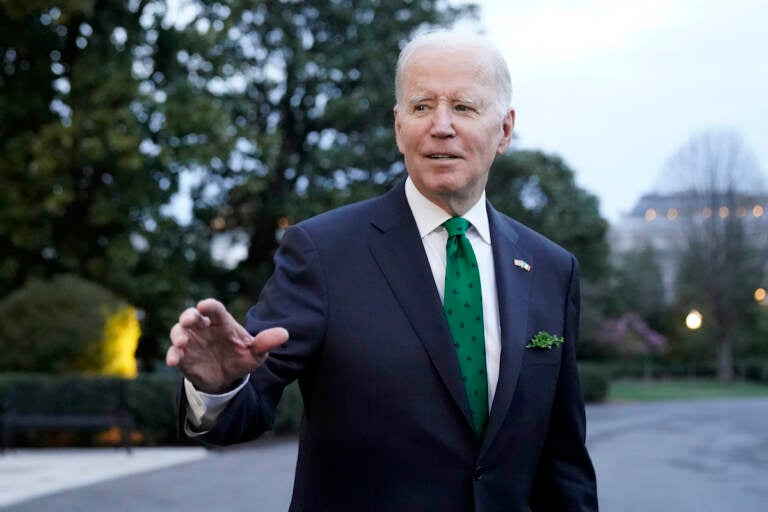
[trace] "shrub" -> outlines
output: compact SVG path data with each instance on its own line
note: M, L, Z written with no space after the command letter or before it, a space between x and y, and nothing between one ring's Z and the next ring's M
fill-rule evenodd
M589 364L583 363L579 365L579 372L583 397L585 402L589 403L602 402L606 399L609 387L610 370L597 364Z
M177 425L177 403L178 395L181 385L181 378L173 371L163 373L141 374L136 378L127 381L127 406L133 416L137 429L141 434L145 445L161 445L187 443L186 439L179 436Z
M176 396L180 386L180 378L173 372L159 374L145 374L133 379L76 375L16 374L0 374L0 403L5 404L7 392L12 384L21 383L15 389L17 395L13 401L18 410L28 413L59 414L77 413L81 414L111 412L121 407L127 408L135 421L134 443L148 445L178 444L187 441L177 436ZM17 436L19 444L41 446L92 445L99 439L104 439L106 431L99 434L72 432L62 429L52 429L45 432L28 431ZM66 398L62 397L62 390L66 390Z
M277 435L297 434L303 413L303 403L297 381L294 382L285 388L275 414L275 420L273 426L273 432Z
M735 364L735 372L737 376L751 382L762 383L768 384L768 359L762 358L754 358L741 361Z
M76 375L56 375L25 373L0 374L0 404L4 404L9 387L14 383L23 383L16 390L15 403L26 413L65 414L75 411L79 413L94 413L113 411L121 405L131 413L135 422L134 443L146 445L171 445L196 443L178 434L176 408L181 379L175 370L160 373L142 374L133 379ZM119 442L115 432L88 433L60 431L35 432L31 431L16 436L19 444L29 446L57 446L92 445L98 442ZM297 433L302 414L302 402L297 382L287 386L277 410L273 431L278 435L291 435ZM61 389L66 389L66 400L61 400ZM115 392L122 385L122 398ZM28 396L17 396L26 392Z
M4 354L0 361L0 371L63 373L83 372L125 376L136 375L135 352L140 332L135 310L105 288L72 275L59 275L48 282L32 281L0 301L0 353Z

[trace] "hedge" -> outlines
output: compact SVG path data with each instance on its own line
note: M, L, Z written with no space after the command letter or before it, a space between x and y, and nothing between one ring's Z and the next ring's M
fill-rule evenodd
M180 379L175 373L169 372L162 374L145 374L133 379L117 379L113 377L98 377L79 375L59 375L24 373L0 374L0 407L6 407L6 395L12 382L25 382L23 389L33 388L36 398L34 402L23 397L16 397L16 401L26 412L63 413L72 408L81 413L115 410L117 399L115 393L104 390L115 390L114 381L122 381L125 404L133 416L136 427L133 437L134 443L140 445L161 445L186 443L178 437L176 431L176 400ZM28 432L17 436L19 445L45 446L113 444L117 442L116 432L106 431L96 435L63 431ZM67 389L66 401L56 394L56 389Z
M759 383L768 384L768 359L762 358L755 358L737 361L734 366L735 374L738 378L741 378L747 381Z
M133 379L123 379L126 405L133 416L136 426L133 440L136 445L171 445L188 444L196 442L177 435L176 402L181 380L176 372L170 371L162 373L142 374ZM28 404L35 410L49 412L63 411L67 404L55 399L55 390L65 385L70 392L69 401L78 401L78 408L101 410L114 406L114 398L103 394L104 384L115 379L111 377L97 377L78 375L57 375L25 373L0 373L0 408L5 405L5 397L10 384L15 381L31 382L43 390L51 390L44 395L53 397L49 403ZM285 389L277 411L273 430L275 435L293 435L298 431L303 411L303 406L298 384L294 382ZM108 435L65 435L61 432L38 433L30 432L18 437L18 444L28 446L61 446L106 444L117 443L117 439ZM608 372L599 365L582 364L579 368L583 394L586 402L599 402L606 398L608 387Z
M605 366L597 364L579 363L579 373L583 399L587 403L604 402L608 394L610 377L610 372Z

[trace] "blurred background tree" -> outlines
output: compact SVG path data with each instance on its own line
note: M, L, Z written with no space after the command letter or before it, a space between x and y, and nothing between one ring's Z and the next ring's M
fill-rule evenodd
M226 139L226 117L219 112L211 95L196 94L193 98L168 91L182 88L186 77L173 66L174 56L187 35L163 23L164 3L84 0L76 2L3 2L0 6L0 54L3 60L0 76L0 231L0 295L7 294L34 277L47 278L62 272L74 273L106 286L140 309L147 333L139 353L151 362L157 355L160 325L164 331L190 295L204 291L194 285L185 269L211 268L206 234L194 222L182 227L162 210L178 187L179 173L221 149L201 142Z
M200 297L218 296L239 316L254 302L272 267L272 255L284 230L293 223L330 208L380 193L405 171L393 139L394 68L398 49L417 31L476 19L477 7L433 0L393 2L362 0L271 2L263 0L189 0L172 12L164 0L82 0L63 2L0 2L0 301L36 281L48 282L59 274L74 275L108 289L115 300L134 306L142 329L137 353L141 369L150 370L163 356L168 330L181 310ZM573 171L559 156L521 149L496 158L486 192L496 207L574 252L582 266L581 358L612 357L599 342L606 328L636 313L648 329L666 337L664 359L719 358L723 377L733 358L768 353L766 314L751 297L756 286L765 285L765 254L754 241L763 235L747 222L744 184L752 184L753 159L735 134L713 132L693 139L667 166L661 183L687 196L695 215L680 234L678 285L672 290L665 279L671 264L650 245L612 256L596 197L576 184ZM679 316L695 304L703 311L706 329L693 334L682 327ZM720 180L720 171L730 169L730 181Z
M359 0L276 2L248 0L203 4L190 24L205 35L210 45L197 51L184 51L178 59L190 70L190 82L213 91L225 107L235 143L233 152L224 153L192 190L196 215L225 237L234 233L236 245L248 246L240 262L232 261L233 270L219 295L232 304L252 304L272 268L272 257L282 230L290 224L338 205L374 195L384 190L403 167L393 139L394 70L398 51L415 31L446 26L463 17L473 17L475 8L465 5L454 7L442 1L394 2Z
M574 253L580 263L582 279L582 320L579 349L582 356L593 356L595 345L610 304L610 269L609 262L610 248L607 242L608 223L600 214L598 201L596 197L576 184L573 170L559 157L534 150L518 150L496 158L491 169L487 189L487 197L498 209L543 234Z
M398 47L417 29L448 25L475 12L471 6L452 7L440 1L406 2L337 2L197 1L184 3L184 12L169 13L165 1L80 0L75 2L2 2L0 12L0 298L35 278L48 278L65 271L102 284L139 309L143 332L138 354L147 370L164 353L168 329L191 298L214 296L243 305L254 301L269 270L280 226L381 190L401 168L392 138L393 70ZM249 256L235 269L212 260L211 242L215 234L236 234ZM168 206L180 190L182 198L190 193L194 209ZM224 261L233 261L224 243Z
M567 248L579 259L582 275L590 280L598 280L605 276L609 260L609 248L606 238L608 223L600 214L598 198L576 185L573 170L559 157L532 150L520 150L496 158L491 169L487 190L487 197L497 208L528 226L543 233L557 243Z
M699 336L705 336L716 354L718 378L731 381L734 371L733 355L737 344L748 339L749 335L745 330L746 320L757 312L758 305L753 292L765 281L768 250L768 234L752 214L755 196L765 190L764 179L754 156L737 133L724 130L713 130L693 136L670 160L665 173L665 186L686 196L686 211L682 212L681 241L677 278L677 301L701 311L705 323Z

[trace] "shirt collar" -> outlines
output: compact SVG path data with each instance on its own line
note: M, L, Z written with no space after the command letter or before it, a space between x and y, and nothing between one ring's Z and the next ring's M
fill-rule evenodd
M414 185L410 177L407 177L405 185L406 198L415 220L421 239L437 229L452 216L425 197ZM490 232L487 211L485 204L486 195L484 190L478 201L462 217L469 221L483 240L490 245Z

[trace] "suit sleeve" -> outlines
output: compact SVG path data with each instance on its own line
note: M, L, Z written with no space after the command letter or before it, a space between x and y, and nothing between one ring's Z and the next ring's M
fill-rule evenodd
M548 432L532 490L530 502L531 510L542 512L556 510L586 512L593 512L598 510L595 472L585 445L586 431L586 420L576 361L576 343L579 332L580 296L578 262L572 256L571 271L565 305L566 309L562 360Z
M309 234L300 226L295 226L287 231L275 256L275 271L265 286L257 303L248 311L244 327L253 335L265 329L278 326L285 327L289 333L289 340L270 353L265 363L251 374L249 381L230 402L218 418L216 424L201 438L206 442L218 445L225 445L252 440L265 431L271 429L275 418L275 411L285 386L302 375L311 365L322 347L325 331L327 307L326 283L320 264L318 251Z

